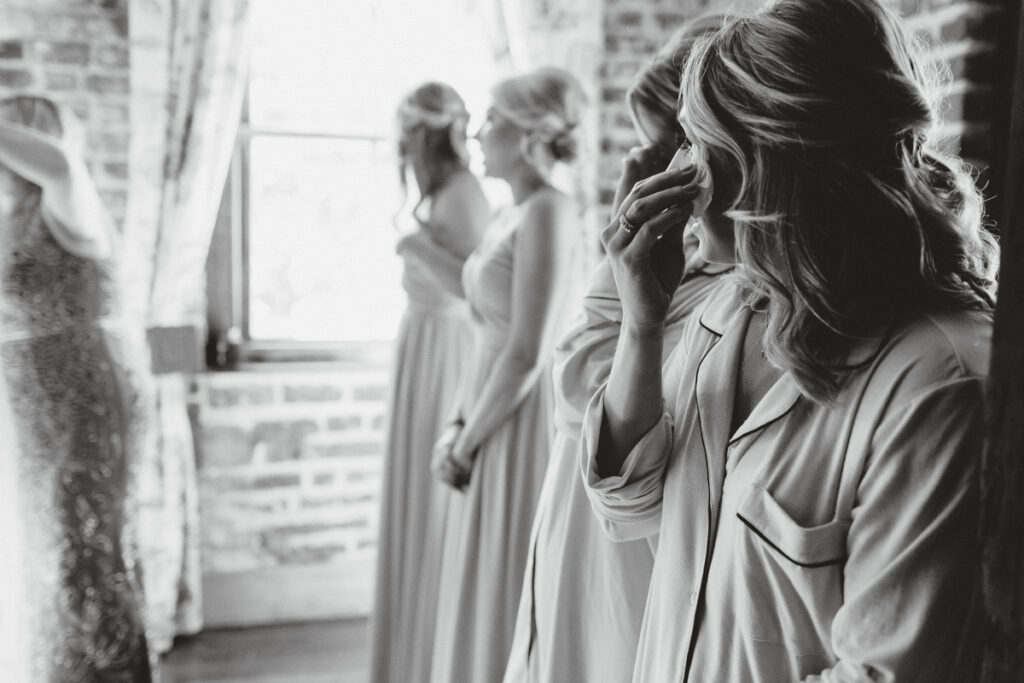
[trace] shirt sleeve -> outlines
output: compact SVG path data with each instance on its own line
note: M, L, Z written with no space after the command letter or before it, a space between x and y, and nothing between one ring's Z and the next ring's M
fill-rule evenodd
M929 390L883 419L874 433L871 456L858 487L847 544L848 556L844 571L844 603L833 620L831 635L837 665L804 681L819 683L870 683L901 681L963 681L976 679L970 668L978 644L976 623L980 551L977 537L980 509L978 471L984 440L984 382L979 378L956 380Z
M556 348L554 357L555 419L556 428L575 440L579 438L585 410L599 388L609 377L622 323L622 309L609 263L604 259L592 274L587 291L583 298L583 310L575 323ZM666 321L664 337L664 352L666 356L679 344L687 318L705 301L708 294L717 282L716 274L695 270L692 274L688 274L674 293Z
M594 512L608 536L614 541L625 541L645 538L658 533L662 506L664 470L667 464L673 439L673 418L664 409L662 416L631 450L617 475L606 477L599 475L596 458L604 412L604 398L606 385L601 385L585 413L581 440L582 472L585 488Z

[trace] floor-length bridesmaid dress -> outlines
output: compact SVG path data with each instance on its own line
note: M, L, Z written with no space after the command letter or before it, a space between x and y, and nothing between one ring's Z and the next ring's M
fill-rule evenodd
M549 456L553 431L553 393L549 363L556 339L542 341L544 369L529 392L506 421L480 447L467 491L453 495L445 540L442 580L440 587L432 678L433 683L493 683L501 681L511 644L528 550L530 531ZM467 412L487 380L488 373L509 337L516 236L527 202L505 209L491 226L482 246L468 260L463 273L464 287L472 309L475 348L462 405Z
M457 391L471 351L468 305L445 290L415 257L405 258L403 284L409 302L398 333L389 410L389 427L385 458L374 613L371 622L371 681L377 683L424 681L430 670L441 553L450 491L431 476L432 449L445 422L451 418Z

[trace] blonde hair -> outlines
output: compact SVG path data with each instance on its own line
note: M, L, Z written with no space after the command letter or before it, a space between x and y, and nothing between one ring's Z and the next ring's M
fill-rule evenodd
M853 343L877 338L881 327L913 312L992 308L996 289L998 245L982 225L983 201L962 161L939 150L935 141L937 72L927 65L898 16L879 0L778 0L754 15L729 20L722 30L698 42L683 76L680 120L692 140L723 167L740 171L739 191L725 215L735 221L738 258L749 303L767 308L769 322L763 344L769 360L792 373L806 394L823 401L833 395L853 368L846 360Z
M532 139L545 145L554 160L571 161L578 155L578 130L586 100L582 87L576 78L568 72L554 67L542 67L527 73L500 81L492 90L493 105L495 109L529 134Z
M407 171L409 165L408 150L404 148L406 135L418 128L424 128L424 145L421 160L428 176L427 187L420 188L421 200L433 195L443 187L452 173L468 165L468 152L466 148L467 129L469 114L462 98L454 88L442 82L427 82L417 87L402 99L399 105L396 118L399 129L399 164L400 182L405 192Z
M680 82L683 70L690 56L691 50L698 39L721 28L726 16L718 14L708 14L687 22L678 28L656 55L643 65L626 92L626 103L636 122L637 110L641 107L662 119L666 129L675 130L678 144L682 142L683 132L676 115L679 104Z

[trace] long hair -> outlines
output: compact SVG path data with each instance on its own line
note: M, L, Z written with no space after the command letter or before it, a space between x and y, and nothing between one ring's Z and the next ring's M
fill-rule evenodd
M418 153L422 156L419 160L426 172L426 185L419 188L421 202L440 190L455 171L468 166L468 153L466 149L466 131L469 115L463 100L454 88L442 82L428 82L419 86L403 98L398 108L397 119L399 130L399 175L403 193L407 193L407 174L411 161L407 144L407 137L418 129L423 128L423 147Z
M846 358L857 341L877 339L882 328L913 311L990 310L994 303L999 247L982 225L983 200L960 159L940 152L935 143L937 70L927 65L899 17L879 0L777 0L753 16L731 19L720 32L704 38L695 46L683 78L680 120L695 145L740 175L738 192L725 215L735 222L737 252L749 304L768 310L764 349L769 360L792 373L804 392L818 401L832 397L852 368Z
M527 132L530 137L544 146L554 160L569 162L577 157L579 148L578 129L586 102L586 97L578 80L569 72L553 67L541 67L526 73L499 81L492 89L493 107Z
M698 39L722 28L725 15L710 14L698 17L681 25L652 58L641 67L626 93L626 104L636 122L638 109L642 108L661 118L666 129L675 131L678 144L682 142L683 132L676 115L679 104L680 80L692 48Z

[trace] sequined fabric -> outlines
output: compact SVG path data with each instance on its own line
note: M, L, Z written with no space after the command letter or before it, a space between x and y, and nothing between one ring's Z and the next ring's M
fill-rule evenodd
M3 366L18 443L18 482L22 507L26 629L31 680L50 683L145 683L153 680L142 622L141 594L136 576L129 472L133 438L134 395L121 339L111 317L116 311L114 264L86 260L68 253L56 242L41 217L37 196L28 198L14 215L0 218L0 233L5 237L0 262L0 334Z

